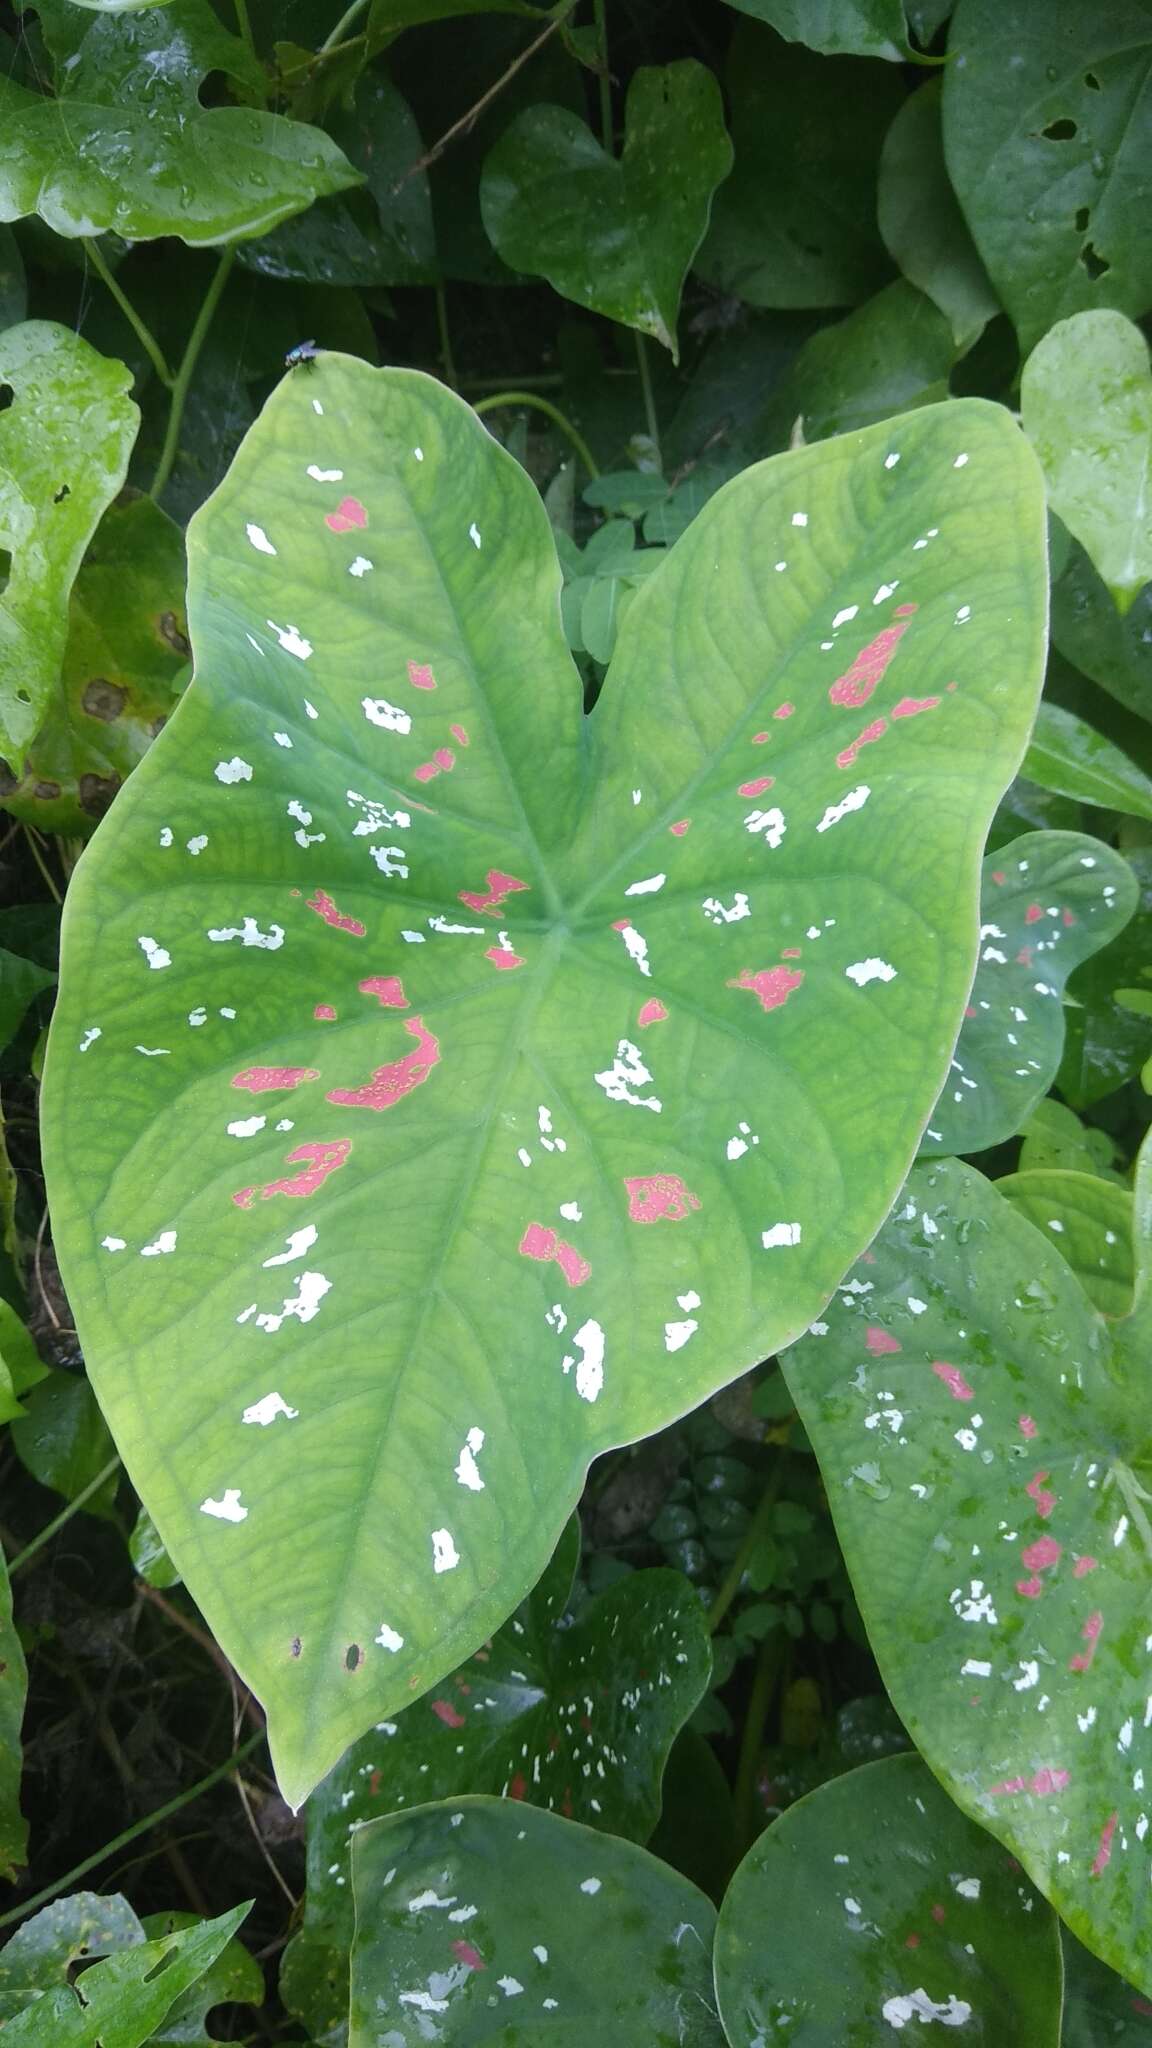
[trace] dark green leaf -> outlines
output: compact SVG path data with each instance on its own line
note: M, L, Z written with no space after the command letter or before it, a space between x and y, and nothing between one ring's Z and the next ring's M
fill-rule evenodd
M512 122L486 162L480 189L484 224L500 256L514 269L542 275L564 296L656 338L677 355L677 321L683 280L706 231L714 190L727 175L733 161L715 75L692 59L661 67L642 67L634 73L627 95L623 152L618 162L608 155L584 123L561 107L529 109Z
M1057 704L1045 702L1039 707L1036 722L1023 765L1025 774L1043 787L1082 802L1148 819L1152 817L1152 783L1126 754L1084 720Z
M55 983L55 975L30 961L0 947L0 1049L11 1042L34 996Z
M1052 637L1057 648L1078 670L1095 681L1129 709L1152 721L1152 583L1136 597L1130 609L1122 616L1082 547L1074 545L1067 567L1055 583L1052 595Z
M768 404L761 425L762 445L777 449L788 445L798 424L806 442L850 432L906 410L945 398L955 348L949 323L929 299L901 279L833 326L823 329L803 345Z
M1085 6L1082 0L1048 0L1040 11L1031 0L958 0L952 24L944 86L944 139L949 171L988 272L1028 352L1054 322L1078 311L1111 306L1138 318L1152 303L1152 246L1140 226L1152 201L1152 156L1147 149L1148 69L1152 45L1152 17L1144 0L1111 0L1105 7Z
M877 205L880 231L889 252L907 280L930 299L948 319L958 348L969 348L1000 306L973 242L946 171L941 131L941 81L933 79L906 100L887 133L880 162Z
M1062 1941L1065 1969L1065 2003L1061 2040L1062 2048L1147 2048L1152 2036L1152 2004L1089 1952L1065 1928Z
M736 165L714 204L712 225L695 266L709 282L755 306L782 308L839 307L866 299L892 272L875 223L876 179L884 133L905 97L898 76L886 66L851 60L832 64L750 22L736 28L726 71Z
M71 1373L54 1370L29 1391L24 1400L24 1415L11 1424L11 1442L25 1468L43 1485L63 1495L69 1501L86 1489L113 1455L114 1446L87 1378ZM84 1505L87 1513L112 1517L118 1475L114 1474Z
M750 1850L732 1880L717 1922L715 1958L716 1992L730 2048L757 2048L777 2037L795 2048L872 2048L907 2029L956 2029L959 2038L996 2047L1059 2048L1062 1976L1058 1923L1001 1847L954 1806L917 1756L901 1754L835 1778L790 1807Z
M21 1734L27 1687L27 1674L22 1646L12 1618L12 1601L6 1561L0 1550L0 1877L15 1879L17 1868L27 1861L27 1827L20 1808L20 1788L22 1764ZM4 1969L0 1962L0 1988L4 1981Z
M371 1823L353 1837L353 1873L356 1907L349 2048L420 2047L433 2037L449 2048L504 2043L580 2042L610 2048L724 2048L713 1999L710 1961L716 1910L695 1886L633 1844L608 1837L534 1808L486 1798L464 1798Z
M741 11L767 23L790 42L800 42L823 55L851 55L881 58L899 63L905 54L907 37L901 0L731 0Z
M1152 849L1132 846L1127 861L1136 877L1140 893L1138 910L1119 936L1075 972L1069 985L1065 1045L1057 1080L1061 1094L1076 1108L1083 1109L1112 1093L1140 1069L1152 1050L1152 1023L1118 1000L1118 992L1143 987L1152 992Z

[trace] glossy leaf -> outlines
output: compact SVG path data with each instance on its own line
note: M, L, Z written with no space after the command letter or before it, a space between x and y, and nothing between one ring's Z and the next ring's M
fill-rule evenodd
M754 0L730 0L739 10L767 23L789 42L800 42L820 54L877 57L899 63L906 53L907 31L901 0L814 0Z
M144 1931L133 1909L122 1896L78 1892L56 1900L22 1923L0 1951L0 2019L5 2023L44 1993L68 1984L76 1964L143 1943Z
M756 1842L734 1875L721 1909L716 1932L715 1973L719 2006L730 2048L753 2048L777 2037L797 2048L870 2048L894 2034L954 2028L961 2039L994 2048L1016 2041L1034 2048L1060 2048L1062 1972L1058 1923L1000 1846L955 1807L917 1756L900 1754L833 1779L788 1809Z
M1060 2048L1147 2048L1152 2038L1152 2004L1101 1962L1065 1931L1063 1939L1065 1966L1065 2005Z
M165 1590L180 1583L179 1574L169 1559L147 1509L141 1508L129 1536L128 1547L133 1569L147 1584Z
M1066 1171L1089 1174L1118 1182L1120 1178L1112 1164L1116 1148L1107 1131L1083 1123L1072 1110L1052 1097L1045 1097L1021 1127L1022 1143L1019 1161L1020 1171Z
M207 1968L174 2003L148 2041L147 2048L212 2048L220 2037L207 2031L206 2018L214 2008L224 2005L261 2006L266 1990L260 1965L236 1937L230 1938ZM142 1923L143 1934L151 1939L203 1925L196 1915L186 1912L147 1914Z
M1092 1304L1107 1316L1120 1317L1131 1313L1134 1282L1132 1243L1132 1194L1127 1188L1089 1174L1071 1171L1033 1169L1004 1177L996 1183L997 1191L1017 1208L1038 1231L1049 1236L1079 1279Z
M1041 703L1024 763L1024 772L1040 786L1083 802L1148 819L1152 817L1152 782L1125 753L1084 720L1060 705Z
M1139 904L1133 918L1107 946L1077 969L1069 985L1069 1003L1065 1013L1065 1048L1056 1080L1063 1098L1081 1110L1113 1093L1138 1072L1152 1050L1152 1021L1130 1008L1123 998L1134 988L1152 991L1152 849L1133 845L1126 857L1139 885Z
M712 224L695 267L708 282L756 307L799 308L851 305L867 297L891 272L875 223L876 175L884 133L905 96L896 73L865 62L844 61L833 66L801 47L787 44L764 28L741 23L732 41L726 70L735 165L714 203Z
M1067 566L1053 586L1051 630L1055 646L1078 670L1098 683L1127 708L1146 718L1152 718L1152 583L1147 585L1122 616L1083 549L1074 545Z
M195 1920L187 1928L145 1943L117 1949L83 1972L76 1985L66 1983L41 1993L30 2005L3 2024L6 2040L20 2048L43 2048L50 2040L53 2048L144 2048L176 2002L204 1975L248 1913L248 1904L210 1920Z
M1086 549L1123 614L1139 591L1152 577L1152 509L1148 481L1152 460L1152 382L1147 344L1139 328L1116 311L1080 313L1050 329L1026 363L1021 385L1022 420L1044 466L1051 506Z
M766 445L777 448L788 445L797 422L808 442L858 429L908 409L937 401L947 396L947 378L956 353L949 322L932 302L904 281L897 281L835 325L822 330L804 344L766 406L762 427Z
M943 154L939 80L933 79L906 100L888 130L880 160L876 215L886 247L907 281L930 299L949 320L957 347L968 348L999 309L999 303L977 251L949 180Z
M181 530L146 497L110 507L99 525L73 585L60 678L49 696L45 718L29 749L24 774L0 798L3 807L39 829L88 836L173 709L189 667L184 606L185 560Z
M922 1149L925 1154L977 1152L1012 1137L1051 1085L1058 1068L1064 1041L1063 992L1069 973L1115 938L1135 912L1138 892L1132 873L1123 858L1099 841L1073 832L1028 834L984 859L979 962L947 1083L929 1121Z
M579 1526L572 1522L538 1586L502 1629L441 1687L355 1743L317 1790L308 1808L308 1871L305 1926L287 1954L281 1976L281 1995L319 2041L342 2040L348 2000L348 1959L353 1930L349 1843L360 1825L385 1813L470 1792L521 1799L640 1842L648 1839L660 1815L662 1773L671 1745L707 1687L712 1661L703 1606L696 1591L674 1571L648 1570L625 1577L571 1616L565 1614L579 1549Z
M1085 7L1080 0L1047 0L1041 20L1030 0L958 0L952 23L944 87L944 140L949 172L984 263L1027 352L1054 323L1077 312L1110 306L1137 318L1152 304L1152 251L1139 225L1152 198L1152 164L1146 146L1146 76L1152 42L1152 21L1143 0L1114 0L1106 7Z
M711 1990L715 1908L693 1884L637 1847L536 1809L484 1798L463 1798L372 1823L355 1834L353 1851L356 1922L349 2048L376 2048L383 2035L391 2048L415 2048L433 2037L446 2044L595 2041L597 2048L682 2048L724 2048Z
M24 1415L12 1423L11 1442L22 1464L43 1485L72 1500L89 1486L112 1456L114 1447L87 1378L74 1373L53 1370L24 1396ZM112 1516L117 1481L115 1475L86 1502L86 1512Z
M15 1879L17 1868L27 1861L27 1827L20 1809L20 1785L22 1761L21 1734L27 1687L27 1674L23 1650L12 1617L12 1601L6 1560L0 1551L0 1878Z
M6 387L12 398L0 415L0 540L11 555L11 570L0 597L0 747L15 771L37 728L60 670L67 636L69 593L85 549L104 511L123 484L140 414L128 395L132 377L123 364L100 357L83 339L52 322L31 321L0 334L0 392Z
M173 234L192 246L226 243L265 232L321 196L359 183L359 175L332 141L319 129L247 106L202 106L198 94L208 73L222 73L241 90L263 94L265 76L242 42L222 28L207 0L182 0L132 13L77 16L67 0L39 0L37 10L58 60L55 97L44 97L0 76L0 113L6 145L0 165L0 222L36 213L57 233L71 238L113 231L129 241Z
M619 162L609 156L582 120L561 107L529 108L511 123L484 164L480 201L485 227L499 254L512 269L543 275L563 296L658 339L677 357L677 321L683 280L706 231L713 193L732 167L719 87L713 73L692 59L661 67L645 66L635 71L627 94L623 149Z
M286 379L190 537L190 625L200 673L76 872L65 911L63 981L44 1078L44 1125L56 1244L90 1370L128 1466L175 1564L225 1649L268 1706L281 1786L297 1802L365 1728L411 1701L484 1641L543 1570L593 1455L658 1428L805 1327L892 1199L940 1085L973 965L977 849L1032 718L1043 622L1042 498L1028 445L1000 409L960 403L750 470L711 500L633 601L591 723L559 630L557 563L545 512L528 479L461 402L429 378L331 357ZM831 1114L829 1072L852 1114Z
M786 1356L787 1377L818 1454L867 1631L897 1712L948 1792L1010 1848L1080 1939L1147 1993L1152 1982L1143 1754L1152 1533L1145 1506L1148 1307L1122 1322L1105 1322L1054 1245L974 1170L950 1160L915 1168L895 1212L812 1336ZM1152 1207L1148 1159L1136 1187L1137 1269Z

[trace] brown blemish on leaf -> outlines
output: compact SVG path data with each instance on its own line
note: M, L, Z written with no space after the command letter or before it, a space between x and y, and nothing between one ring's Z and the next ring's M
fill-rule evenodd
M13 773L7 761L0 759L0 796L8 796L19 787L19 780Z
M61 796L61 785L57 782L49 780L36 781L33 790L34 796L38 799L46 801L55 801Z
M83 710L90 716L110 722L119 717L127 701L127 690L101 677L93 677L85 686L81 700Z
M173 650L183 658L191 654L190 643L176 613L172 611L167 611L159 615L158 626L160 635Z
M362 1653L360 1647L356 1644L351 1644L345 1654L345 1668L352 1673L358 1668L362 1660Z
M86 773L79 778L78 790L80 806L89 816L100 818L107 812L120 786L119 776L101 777L91 773Z

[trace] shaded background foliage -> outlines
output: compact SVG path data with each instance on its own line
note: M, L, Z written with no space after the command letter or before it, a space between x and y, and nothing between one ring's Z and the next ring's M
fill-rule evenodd
M415 1803L426 1764L436 1795L513 1791L470 1755L458 1781L405 1730L404 1764L350 1756L299 1818L279 1800L261 1744L259 1716L198 1619L124 1478L88 1385L53 1262L36 1137L41 1042L55 975L59 904L79 850L177 701L189 673L182 536L300 341L433 372L471 400L545 493L565 576L564 625L592 703L633 593L719 485L757 458L949 396L980 395L1019 411L1047 466L1052 513L1052 660L1032 748L990 835L990 864L1028 833L1091 834L1135 907L1072 972L1028 1086L1006 1076L980 1130L960 1106L931 1149L970 1155L1032 1221L1065 1220L1061 1244L1099 1311L1120 1314L1133 1285L1125 1234L1152 1042L1152 555L1133 484L1152 426L1143 320L1151 305L1149 15L1141 0L957 0L609 0L545 10L420 0L218 0L128 10L44 0L0 13L0 375L0 806L7 812L0 883L0 1400L0 1527L14 1580L15 1622L1 1609L2 1859L18 1888L0 1926L23 1919L41 1893L67 1894L0 1956L4 2019L66 1983L80 1961L169 1935L174 1909L201 1919L255 1901L190 1998L140 2040L215 2039L343 2041L350 1925L340 1821ZM596 1823L642 1843L718 1904L743 1853L802 1795L910 1746L870 1654L808 1437L777 1364L769 1361L671 1430L599 1462L581 1508L583 1539L536 1590L540 1688L563 1696L565 1641L590 1643L606 1687L628 1684L602 1617L658 1585L711 1636L712 1676L686 1691L637 1764L645 1787ZM1064 2042L1148 2039L1150 2008L1070 1943ZM737 1888L721 1920L721 1951L740 1940ZM655 1830L651 1788L669 1751ZM26 1659L22 1778L16 1736Z

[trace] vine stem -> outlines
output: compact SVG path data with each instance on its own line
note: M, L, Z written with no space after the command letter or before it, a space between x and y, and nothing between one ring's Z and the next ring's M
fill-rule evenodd
M776 1630L761 1643L746 1713L733 1795L737 1842L742 1853L758 1832L753 1821L757 1764L768 1714L778 1677L783 1666L787 1644L782 1630Z
M83 237L82 244L89 262L129 323L148 356L157 375L165 387L171 391L174 381L173 376L157 340L125 293L107 264L96 240L90 237Z
M134 1824L38 1893L0 1917L0 1929L7 1927L58 1896L91 1870L188 1805L235 1770L264 1739L263 1731L255 1733L224 1762L190 1788Z
M179 438L187 395L200 353L236 255L235 246L223 252L193 327L172 386L172 397L165 437L158 465L148 495L156 502L169 480L179 448Z
M258 61L256 48L248 10L247 0L234 0L234 7L240 36L250 56Z
M753 1553L768 1528L779 1494L783 1478L786 1449L781 1446L764 1492L730 1568L708 1610L708 1629L710 1634L715 1632L739 1591L744 1574Z
M588 444L575 426L559 408L543 397L523 390L500 391L482 400L473 408L479 417L505 406L527 406L545 414L564 433L591 478L598 478L600 472Z
M121 1461L118 1455L114 1455L80 1493L75 1496L56 1517L46 1524L8 1566L9 1580L74 1517L101 1488L120 1466Z
M317 54L322 56L328 53L343 40L346 33L368 7L369 0L353 0L351 4L319 47Z
M652 386L646 336L638 330L634 330L637 358L649 437L653 445L659 470L663 473L663 463L658 419Z
M593 0L594 20L599 48L599 96L602 146L608 156L614 157L614 131L608 49L606 0ZM635 345L648 434L653 446L659 468L663 468L659 426L653 391L645 336L635 329Z
M438 330L444 379L451 389L458 390L458 378L452 348L447 309L446 289L443 280L438 280L434 288Z

